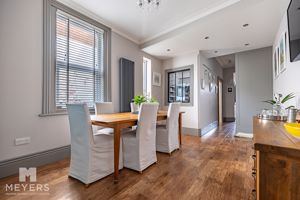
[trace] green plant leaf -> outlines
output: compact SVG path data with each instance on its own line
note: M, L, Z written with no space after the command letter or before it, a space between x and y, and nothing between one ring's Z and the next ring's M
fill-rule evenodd
M134 104L139 105L143 104L142 103L146 102L146 97L142 95L136 95L133 100Z
M267 100L262 102L268 103L272 105L276 104L276 101L274 100Z
M295 106L290 106L285 109L287 110L291 108L295 108Z
M295 98L295 94L293 93L291 93L289 94L282 99L281 103L283 104L291 99Z

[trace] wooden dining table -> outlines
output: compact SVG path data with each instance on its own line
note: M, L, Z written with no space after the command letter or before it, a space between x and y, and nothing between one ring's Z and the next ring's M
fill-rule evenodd
M111 128L115 129L114 130L114 182L116 183L118 182L119 170L119 164L120 140L122 129L131 127L137 125L138 118L138 114L135 114L128 112L124 113L103 114L97 115L91 115L91 121L93 125ZM180 112L178 118L179 129L178 132L179 142L181 146L182 143L182 114L185 112ZM158 111L157 116L157 121L167 120L167 111Z

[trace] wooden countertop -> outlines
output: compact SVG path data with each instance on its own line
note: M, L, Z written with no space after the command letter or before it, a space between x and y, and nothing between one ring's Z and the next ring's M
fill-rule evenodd
M254 149L264 152L268 152L273 153L285 155L285 156L300 157L300 139L295 138L287 132L283 126L284 122L264 120L253 117L253 129L254 135L253 139L254 145Z

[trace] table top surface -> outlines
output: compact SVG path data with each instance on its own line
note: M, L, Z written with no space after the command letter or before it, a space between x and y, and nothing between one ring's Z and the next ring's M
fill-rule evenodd
M136 114L128 112L123 112L125 113L119 113L105 114L95 115L91 115L91 119L92 123L94 122L98 122L110 124L118 123L133 122L138 120L138 114ZM158 119L162 119L167 117L167 111L158 111L157 117ZM185 112L180 112L180 114L183 114Z
M279 150L283 151L286 153L290 152L291 153L300 152L300 139L298 139L291 135L285 130L284 126L284 122L276 121L272 121L259 119L255 116L253 119L253 128L254 136L253 140L255 149L258 150L268 151Z

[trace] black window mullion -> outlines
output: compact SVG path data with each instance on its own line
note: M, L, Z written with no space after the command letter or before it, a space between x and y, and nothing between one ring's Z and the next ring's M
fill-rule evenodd
M168 72L167 79L168 79L167 86L168 94L167 92L168 103L177 102L179 102L184 103L185 91L184 82L184 78L183 76L185 71L192 71L189 69L183 69L185 70L180 70L176 71ZM170 95L171 95L170 91L171 87L171 77L174 73L174 92L175 98L174 100L170 100ZM177 88L178 90L179 87L181 90L181 95L179 96ZM177 84L177 78L181 78L181 82L180 80ZM189 85L189 98L190 98L190 87ZM190 103L190 99L188 101L188 103ZM191 80L191 77L188 78ZM177 97L179 97L178 99L177 101ZM191 82L190 84L192 84ZM185 103L187 103L186 101ZM178 88L177 87L178 85Z

